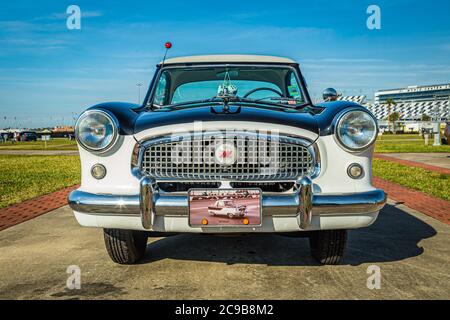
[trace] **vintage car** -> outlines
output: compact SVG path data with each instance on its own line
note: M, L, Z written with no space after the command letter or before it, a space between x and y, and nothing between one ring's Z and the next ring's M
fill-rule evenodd
M106 248L113 261L123 264L134 263L144 256L148 237L177 233L292 233L309 237L312 255L322 264L337 264L343 255L347 237L347 230L370 226L387 200L385 193L371 184L373 147L378 131L376 119L365 107L351 102L336 101L313 103L298 64L289 58L249 55L210 55L171 58L159 63L142 105L113 102L94 105L81 114L77 121L75 131L80 153L82 170L80 187L69 195L69 203L80 225L103 228ZM213 190L258 188L261 193L261 224L257 226L236 225L225 228L219 225L190 226L188 191L195 188Z
M237 205L231 200L219 200L215 202L213 206L209 206L208 209L208 214L212 216L226 216L229 218L241 218L245 216L247 209L246 205Z
M37 141L37 134L35 132L25 131L23 132L21 132L19 138L20 141Z

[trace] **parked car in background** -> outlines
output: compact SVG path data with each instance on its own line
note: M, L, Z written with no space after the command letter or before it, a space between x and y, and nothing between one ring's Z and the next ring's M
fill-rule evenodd
M425 135L429 135L431 138L431 136L433 133L433 128L428 126L423 126L421 129L421 134L423 139Z
M21 132L19 136L19 141L37 141L37 134L35 132L27 131L23 131L25 132Z
M0 141L3 142L7 142L8 140L8 133L6 132L0 132Z

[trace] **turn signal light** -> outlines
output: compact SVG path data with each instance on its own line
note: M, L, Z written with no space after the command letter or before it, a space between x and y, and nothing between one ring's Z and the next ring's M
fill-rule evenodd
M249 220L246 218L243 219L243 224L246 225L250 224L249 223Z
M205 218L203 218L201 222L203 226L204 225L207 225L208 224L208 220Z
M107 172L105 166L104 166L101 164L96 164L92 166L91 170L91 174L94 178L98 180L103 179L106 175Z
M347 172L350 177L354 179L358 179L362 177L364 172L362 166L356 163L353 163L348 167Z

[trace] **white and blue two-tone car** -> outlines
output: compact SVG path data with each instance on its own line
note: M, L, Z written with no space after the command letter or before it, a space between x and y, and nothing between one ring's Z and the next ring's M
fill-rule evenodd
M225 216L231 219L234 218L241 218L245 216L247 212L247 208L246 205L238 205L232 200L217 200L213 205L208 207L208 214L212 216Z
M76 123L76 136L79 146L82 170L81 187L69 195L69 203L78 222L83 226L103 228L107 250L114 262L128 264L138 261L145 253L148 236L169 233L303 233L309 236L313 256L322 264L337 264L343 255L347 237L347 230L369 226L375 221L386 200L386 194L371 184L372 148L378 132L376 120L366 108L352 102L336 101L313 104L298 64L291 59L268 56L234 55L211 55L173 58L159 64L142 105L115 102L96 105L83 112ZM223 226L219 224L195 225L190 223L190 191L199 189L206 199L218 189L233 189L239 194L249 190L261 197L260 224Z

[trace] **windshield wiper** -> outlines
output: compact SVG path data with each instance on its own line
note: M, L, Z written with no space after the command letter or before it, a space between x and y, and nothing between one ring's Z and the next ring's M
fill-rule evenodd
M295 106L296 109L300 109L304 108L308 106L312 106L312 103L310 102L305 102L305 103Z
M157 106L157 108L170 108L174 107L185 106L193 104L200 104L204 103L215 102L216 98L217 97L212 97L214 98L197 100L188 101L180 103L171 104L165 105L156 105L152 104L151 106Z
M263 104L271 106L281 107L284 108L295 109L295 105L289 105L282 103L273 102L265 101L258 99L239 98L238 101L241 102L249 103L254 104Z
M256 99L253 101L261 102L267 99L267 100L280 101L279 104L291 106L294 108L299 108L303 107L307 105L311 105L311 103L309 102L305 102L300 104L294 103L296 104L289 104L289 102L295 102L300 101L298 102L304 101L297 98L283 97L269 97L265 98Z
M270 106L281 108L295 109L299 109L312 104L308 102L300 105L290 105L285 103L264 101L260 99L254 99L244 98L236 96L226 96L222 97L220 96L216 96L208 99L204 99L188 101L180 103L165 105L161 106L152 104L151 107L155 106L159 109L168 108L174 108L192 105L195 104L201 104L214 102L217 103L222 103L225 107L230 103L237 103L241 102L253 104L264 104ZM290 99L285 97L275 98L275 96L273 100L286 99Z
M174 108L182 106L186 106L194 104L199 104L215 102L219 102L225 104L229 102L239 101L242 99L236 96L222 96L224 97L219 96L215 96L213 97L208 99L204 99L188 101L179 103L165 105L161 106L157 105L158 109L159 108ZM152 106L156 106L156 105L152 105Z

